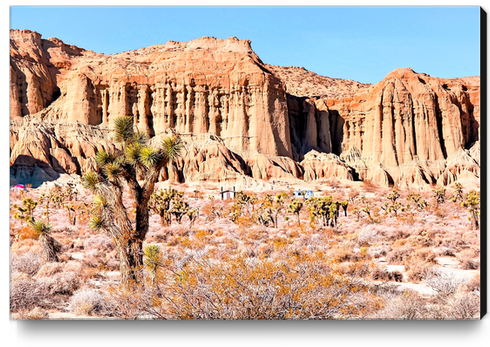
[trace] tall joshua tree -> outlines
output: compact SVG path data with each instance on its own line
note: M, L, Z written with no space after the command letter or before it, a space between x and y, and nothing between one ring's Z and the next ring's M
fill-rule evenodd
M113 152L98 151L95 158L100 173L88 172L83 178L83 183L85 187L93 191L95 195L94 200L95 213L90 220L90 227L95 230L105 230L112 238L116 245L119 254L122 283L128 290L132 283L142 282L140 276L143 263L143 254L142 245L149 228L149 201L161 171L167 164L180 156L182 144L177 136L167 137L156 148L148 145L148 137L145 133L134 132L133 117L120 117L114 120L114 141L121 144L121 149L117 149ZM122 197L124 182L127 186L136 206L136 215L134 223L129 219Z

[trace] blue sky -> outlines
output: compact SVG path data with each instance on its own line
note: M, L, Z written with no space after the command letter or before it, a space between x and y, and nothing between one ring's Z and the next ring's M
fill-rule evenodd
M379 82L391 71L400 67L410 67L417 71L440 77L458 77L479 75L480 54L479 39L479 7L281 7L140 7L130 6L118 7L102 6L98 7L12 6L10 10L10 28L34 30L42 34L43 38L56 37L67 43L102 53L111 54L157 44L164 44L167 40L188 41L201 36L212 36L220 38L235 36L241 39L250 39L254 50L265 63L287 66L302 66L309 70L329 77L346 78L369 83Z

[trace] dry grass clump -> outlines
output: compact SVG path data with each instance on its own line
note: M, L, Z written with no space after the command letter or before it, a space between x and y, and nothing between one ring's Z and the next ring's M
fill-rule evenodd
M41 254L42 249L41 248L40 242L38 240L30 239L24 239L13 243L10 248L11 255L29 253L27 252Z
M39 307L35 307L35 308L29 311L30 310L21 310L16 313L12 313L11 315L11 319L14 320L45 320L49 319L49 315L47 311Z
M10 289L10 311L15 312L21 310L31 310L37 306L41 306L49 299L51 295L48 287L45 283L37 281L31 277L25 274L19 273L18 275L11 278Z
M70 295L75 291L81 286L81 280L80 275L74 272L69 271L67 272L63 272L57 273L53 276L40 278L39 281L44 284L51 295L57 294Z
M476 270L480 268L480 261L477 254L476 254L475 250L470 249L466 249L466 250L461 251L458 256L458 258L461 264L461 269L466 270Z
M357 237L359 245L364 246L369 245L375 242L378 238L378 233L376 229L371 226L368 227L363 229L359 232L359 233L358 237Z
M409 260L415 250L414 248L410 246L404 245L405 246L400 246L392 249L391 251L387 253L386 257L386 261L390 264L403 265Z
M424 279L427 285L440 295L446 297L456 293L460 287L464 285L467 281L465 278L457 277L453 271L440 267L434 267L427 275Z
M384 308L368 318L375 319L402 320L409 320L424 319L426 316L426 308L424 304L424 299L416 291L404 291L403 293L389 294L384 296L385 300Z
M112 307L107 294L99 290L95 289L83 289L76 292L70 299L69 303L68 310L78 316L107 315L112 312Z
M100 234L95 236L85 239L83 243L83 248L86 250L96 250L104 252L110 252L114 250L115 248L113 241L106 235L104 234Z
M10 269L11 273L13 274L17 272L22 272L31 276L33 276L38 272L41 267L42 260L40 254L31 252L27 252L25 253L14 254L11 256Z

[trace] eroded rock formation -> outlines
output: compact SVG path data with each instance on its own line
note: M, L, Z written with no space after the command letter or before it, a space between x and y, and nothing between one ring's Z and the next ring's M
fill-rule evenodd
M230 181L245 177L266 180L277 178L370 180L381 185L426 186L432 184L451 184L460 179L480 180L480 140L479 77L443 79L415 72L408 68L395 70L379 83L372 85L320 76L301 68L265 65L252 50L250 42L231 38L224 40L206 37L183 43L170 41L165 44L112 55L100 54L66 44L55 38L42 39L40 34L29 31L10 30L10 103L11 177L19 181L56 179L59 173L80 174L96 167L93 158L97 150L114 148L110 135L112 120L119 116L133 116L135 127L156 139L171 132L178 132L186 142L184 157L168 167L162 175L177 181Z

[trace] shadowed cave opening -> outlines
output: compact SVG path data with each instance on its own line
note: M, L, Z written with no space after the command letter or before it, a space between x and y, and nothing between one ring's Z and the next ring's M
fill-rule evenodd
M61 95L61 90L59 88L55 88L53 92L52 93L51 99L51 103L57 100Z

